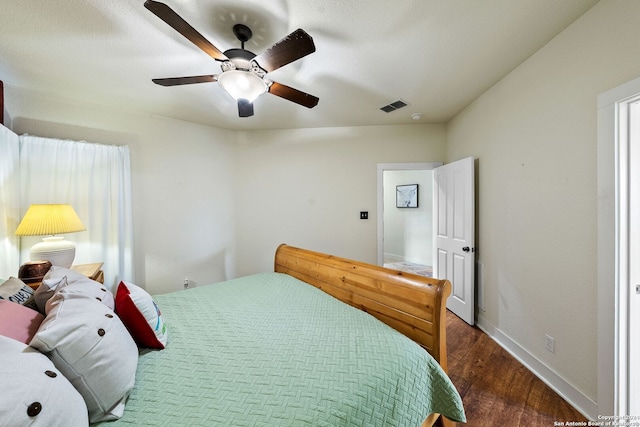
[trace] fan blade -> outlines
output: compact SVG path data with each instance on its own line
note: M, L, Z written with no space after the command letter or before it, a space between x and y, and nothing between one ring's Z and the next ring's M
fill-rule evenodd
M254 59L258 65L267 72L271 72L281 67L297 60L316 51L312 37L300 28L293 32L269 48L258 55Z
M269 88L269 93L273 94L308 108L313 108L318 104L319 98L291 87L275 82L273 82Z
M226 61L229 59L217 48L196 30L185 21L174 11L170 7L163 3L151 0L146 0L144 6L162 20L181 34L214 59L220 61Z
M239 117L249 117L254 115L254 112L253 103L252 103L246 99L241 98L237 100L238 106Z
M172 86L190 84L212 82L217 82L217 75L203 75L199 76L179 77L169 78L152 79L153 82L159 85L166 86Z

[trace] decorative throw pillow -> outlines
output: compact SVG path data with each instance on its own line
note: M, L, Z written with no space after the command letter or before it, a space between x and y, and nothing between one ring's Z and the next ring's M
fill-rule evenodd
M32 309L37 310L36 302L34 298L34 290L19 279L11 276L9 279L0 284L0 299L5 299L28 307Z
M89 423L86 405L81 395L74 388L68 380L54 365L46 356L25 344L0 335L0 376L3 390L0 402L0 424L10 426L53 427L86 427Z
M61 281L53 295L47 302L45 305L45 312L48 313L51 305L58 299L60 299L62 294L67 295L73 294L79 296L91 298L101 302L103 304L112 310L115 308L115 301L113 295L103 284L83 276L78 278L73 278L70 283L67 277Z
M68 293L80 293L98 299L109 308L114 309L114 298L112 293L102 284L89 278L74 270L57 266L52 266L43 279L42 283L35 292L35 299L38 309L41 313L48 313L47 308L47 303L54 295L56 291L66 287Z
M52 304L46 317L29 345L48 355L55 365L67 378L84 398L89 414L90 423L117 419L122 416L126 400L134 384L138 358L138 349L122 322L113 311L97 300L80 294L66 294L60 292L55 304Z
M15 303L5 300L0 300L0 335L17 340L25 344L29 343L45 317L37 311Z
M38 311L44 314L46 302L51 298L59 285L66 286L66 276L63 272L69 269L56 266L52 266L44 277L39 287L34 291L34 296Z
M136 285L121 281L116 292L116 314L118 314L136 342L139 346L149 348L164 349L167 343L168 336L168 332L160 311L150 295L143 289Z

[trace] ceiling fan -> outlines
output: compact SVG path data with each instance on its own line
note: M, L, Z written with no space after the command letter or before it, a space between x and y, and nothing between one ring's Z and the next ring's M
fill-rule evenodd
M216 82L237 101L239 117L249 117L254 115L253 101L262 94L267 92L311 109L317 105L319 98L286 85L275 82L265 78L266 74L316 51L313 39L303 30L299 28L258 55L244 48L244 43L251 39L252 35L250 28L242 24L235 24L232 31L241 43L241 48L233 48L222 52L184 20L166 4L152 0L146 0L144 6L162 20L181 34L214 59L221 62L221 74L152 79L154 83L164 86L170 86L210 82Z

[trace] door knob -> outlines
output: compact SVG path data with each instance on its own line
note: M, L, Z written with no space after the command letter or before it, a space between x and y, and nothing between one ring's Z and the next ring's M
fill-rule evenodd
M466 246L461 249L465 252L470 252L470 247Z

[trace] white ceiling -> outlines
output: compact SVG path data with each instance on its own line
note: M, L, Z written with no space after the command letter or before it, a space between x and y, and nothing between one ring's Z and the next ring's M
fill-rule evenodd
M152 83L150 79L220 73L219 64L146 9L143 0L0 0L0 78L5 84L30 88L56 96L122 110L140 111L230 129L273 129L445 122L529 57L595 4L597 0L197 0L162 0L222 51L240 46L230 30L235 23L244 23L254 31L254 38L244 47L257 54L299 27L313 36L317 52L268 74L268 78L320 97L319 104L311 110L267 93L254 101L255 116L239 119L235 102L215 82L166 88ZM379 108L400 98L411 105L391 113L383 113ZM413 112L423 113L420 122L410 119Z

